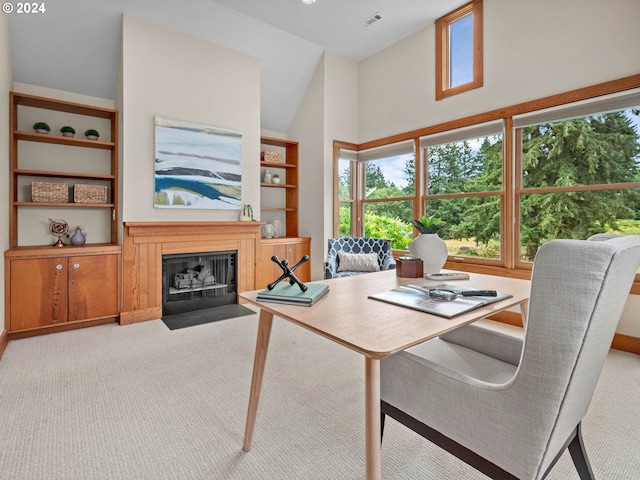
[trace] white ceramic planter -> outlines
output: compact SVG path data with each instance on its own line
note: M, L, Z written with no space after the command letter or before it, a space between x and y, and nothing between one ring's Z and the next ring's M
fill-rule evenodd
M421 234L412 241L409 246L409 250L412 256L421 258L423 262L423 268L424 274L431 273L439 273L447 260L448 252L446 243L436 234Z

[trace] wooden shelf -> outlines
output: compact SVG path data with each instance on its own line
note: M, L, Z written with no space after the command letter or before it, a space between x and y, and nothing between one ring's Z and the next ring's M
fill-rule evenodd
M13 205L20 207L61 207L84 208L114 208L115 205L112 203L108 204L90 203L74 203L68 202L64 203L42 202L14 202Z
M56 171L40 170L14 169L14 175L27 176L49 177L68 178L78 178L83 179L104 180L111 181L115 179L115 175L91 174L86 173L70 172Z
M273 162L267 161L262 161L261 159L260 164L262 166L276 168L297 168L297 165L292 164L288 163Z
M115 149L116 146L115 142L107 142L96 140L91 140L79 138L47 134L42 134L33 132L15 131L13 136L18 140L45 143L82 147L93 148L110 150Z
M272 188L283 188L296 189L297 187L296 185L290 184L283 184L265 183L261 183L260 185L261 187Z
M297 142L269 137L261 137L261 144L266 146L277 147L271 150L283 154L284 162L277 162L260 160L260 166L264 169L280 170L280 177L283 183L278 184L261 182L260 186L267 197L262 202L270 207L261 207L261 212L273 212L282 223L284 227L284 234L295 239L299 233L298 211L299 185L298 180L299 174L298 170L299 160L299 146ZM282 197L271 189L278 189L284 193ZM277 151L283 148L285 152Z
M11 139L9 153L10 164L9 201L10 206L9 219L9 249L19 247L18 230L19 220L27 214L21 208L64 208L83 209L88 212L81 215L92 215L85 209L111 209L113 213L109 217L107 228L109 233L109 239L114 245L118 241L118 210L116 202L118 195L118 114L116 110L14 92L10 92L10 125ZM112 203L37 202L23 201L30 197L24 195L24 185L28 180L23 177L41 177L61 181L67 179L93 181L107 186ZM110 141L92 140L26 131L26 122L22 115L34 115L23 107L43 110L37 114L45 121L55 117L47 111L60 112L87 117L84 124L94 123L96 118L108 120L109 130L105 135ZM46 153L41 153L43 158L31 159L29 166L37 168L21 168L19 151L28 143L37 143L62 146L64 148L86 148L110 152L108 160L103 153L85 151L75 157L87 157L87 161L109 162L105 165L99 164L99 170L107 173L82 172L83 162L77 163L71 168L77 171L64 171L47 169ZM68 163L62 163L55 168L65 168ZM62 151L61 159L65 160L67 151ZM102 120L102 125L108 125Z

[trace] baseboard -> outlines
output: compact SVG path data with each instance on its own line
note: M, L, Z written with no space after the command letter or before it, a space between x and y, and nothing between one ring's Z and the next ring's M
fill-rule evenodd
M640 338L632 336L616 333L614 336L612 343L611 348L621 351L623 351L640 355ZM511 325L522 327L522 319L520 313L505 311L493 315L488 319Z
M122 312L120 314L120 325L127 325L139 322L158 319L162 317L162 307L154 307L152 308Z
M0 359L1 359L7 345L8 341L8 334L6 329L4 329L0 335Z

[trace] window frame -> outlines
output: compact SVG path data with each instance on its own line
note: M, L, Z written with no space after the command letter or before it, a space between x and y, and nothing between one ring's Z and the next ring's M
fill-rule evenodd
M473 0L468 3L436 20L435 25L436 60L435 65L436 78L435 85L435 99L440 100L464 92L478 88L483 86L483 13L482 0ZM449 32L451 24L470 14L473 15L473 79L469 82L454 87L450 87L450 55L451 49Z
M418 216L423 213L424 190L426 183L426 171L420 139L425 136L441 134L487 122L500 120L504 122L503 141L503 179L502 228L501 249L504 256L504 265L491 265L477 259L466 258L459 261L450 256L444 268L460 270L475 273L492 274L515 278L530 278L532 264L519 262L519 195L527 192L519 189L516 180L521 173L517 157L520 140L517 136L518 127L517 120L520 116L539 113L547 109L564 110L568 111L579 104L602 100L607 96L626 94L640 94L640 74L625 77L501 108L391 136L358 144L334 141L334 234L339 233L338 173L337 162L340 147L358 151L413 139L415 143L416 188L414 204L414 215ZM640 295L640 273L635 278L631 293ZM394 257L402 256L406 252L394 250Z

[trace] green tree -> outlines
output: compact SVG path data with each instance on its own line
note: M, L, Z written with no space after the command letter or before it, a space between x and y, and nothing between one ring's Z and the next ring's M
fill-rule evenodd
M630 182L638 178L640 149L638 137L629 119L621 112L605 114L523 128L523 183L525 187L556 187ZM539 247L546 240L557 238L586 238L593 234L617 228L617 218L634 218L639 201L637 191L621 190L606 190L529 195L523 196L521 204L522 228L521 234L525 257L532 258Z

